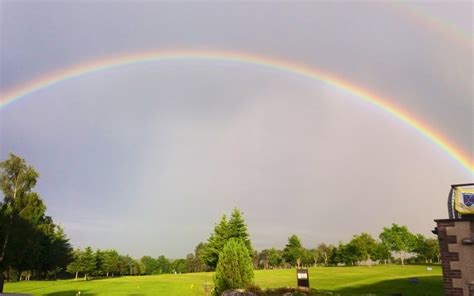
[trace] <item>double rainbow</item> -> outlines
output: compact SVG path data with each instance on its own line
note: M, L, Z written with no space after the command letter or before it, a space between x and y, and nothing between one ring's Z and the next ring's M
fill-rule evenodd
M69 79L90 73L132 64L176 60L187 60L192 59L250 64L288 72L326 83L350 94L387 112L413 128L443 150L471 173L474 173L474 162L453 144L431 128L407 112L398 108L385 99L367 90L331 75L307 66L283 60L246 53L225 51L173 50L169 51L159 51L122 55L109 58L96 60L88 63L78 65L62 71L48 75L2 94L0 98L0 109L35 92Z

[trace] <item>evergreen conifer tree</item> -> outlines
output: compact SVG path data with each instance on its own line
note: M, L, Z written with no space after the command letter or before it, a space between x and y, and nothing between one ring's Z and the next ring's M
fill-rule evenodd
M203 253L203 259L208 266L212 269L216 268L219 257L219 253L221 252L229 237L229 224L226 215L223 215L219 223L220 224L215 225L214 231L209 238L207 246Z
M236 208L234 208L231 215L228 225L228 230L229 238L234 238L241 239L247 248L250 255L253 253L250 237L248 233L247 226L243 218L243 213Z
M214 295L220 295L225 291L231 289L245 288L252 284L254 277L252 260L245 244L241 239L232 238L228 240L219 256L214 282L215 286L214 291Z
M82 254L80 258L81 258L80 261L83 268L84 274L84 279L86 280L88 279L88 275L96 270L96 257L91 247L87 247Z

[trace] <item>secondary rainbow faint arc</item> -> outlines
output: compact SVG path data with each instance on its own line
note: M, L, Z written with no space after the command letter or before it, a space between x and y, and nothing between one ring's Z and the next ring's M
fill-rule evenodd
M78 65L59 72L48 75L0 95L0 108L37 91L69 79L86 74L116 67L139 63L175 60L196 59L215 61L233 62L257 65L278 70L289 72L320 81L345 91L391 114L415 129L434 143L457 161L471 173L474 173L474 163L457 148L442 136L407 112L396 107L387 100L380 97L369 91L329 74L304 65L279 59L247 53L226 51L201 51L170 50L164 51L144 52L117 56L98 60Z
M460 42L465 45L468 49L472 50L473 45L474 47L472 32L467 32L462 30L458 27L452 23L442 20L434 16L424 12L420 9L412 5L408 2L402 2L392 1L383 4L384 6L388 6L393 10L398 12L404 16L409 18L415 22L422 27L426 27L435 32L440 33L445 36Z

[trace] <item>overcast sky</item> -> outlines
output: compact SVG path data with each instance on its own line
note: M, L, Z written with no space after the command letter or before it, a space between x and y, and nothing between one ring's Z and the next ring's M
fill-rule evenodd
M391 115L331 86L286 72L240 63L187 60L137 64L94 73L60 83L27 96L0 110L0 158L5 159L11 151L24 158L41 173L36 189L43 198L54 221L62 225L75 247L113 248L136 257L143 255L181 257L194 250L195 244L206 240L221 215L236 206L244 211L255 248L282 247L293 232L300 236L305 246L312 247L321 242L336 243L364 231L377 235L383 227L395 223L405 224L413 231L429 235L434 225L433 219L447 217L446 200L450 184L473 181L474 176L426 138ZM120 54L172 48L226 50L239 51L288 60L335 75L388 99L437 131L474 159L474 126L472 50L472 2L381 3L353 1L337 2L222 2L52 1L2 1L1 5L1 92L6 91L49 73L91 60Z

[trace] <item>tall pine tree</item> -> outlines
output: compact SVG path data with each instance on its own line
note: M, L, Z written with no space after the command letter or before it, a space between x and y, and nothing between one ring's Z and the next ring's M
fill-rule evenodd
M229 221L226 215L223 215L219 223L215 227L213 232L209 238L208 243L203 253L202 257L207 266L213 270L216 268L219 258L220 253L229 239L234 238L241 240L247 249L249 254L253 254L253 252L250 237L248 233L247 226L243 218L242 212L235 207L232 212Z
M222 250L229 237L229 224L227 220L227 216L224 214L220 220L219 224L215 225L214 231L209 238L207 246L203 253L203 259L207 265L213 270L216 268L219 257L219 254Z
M231 217L228 224L228 228L229 238L236 238L241 240L245 245L249 253L249 254L253 254L251 242L248 232L247 226L243 218L243 214L238 208L234 208L232 212Z
M86 247L86 248L82 254L81 259L80 261L83 267L84 275L84 279L87 280L90 274L96 270L96 257L91 247Z

